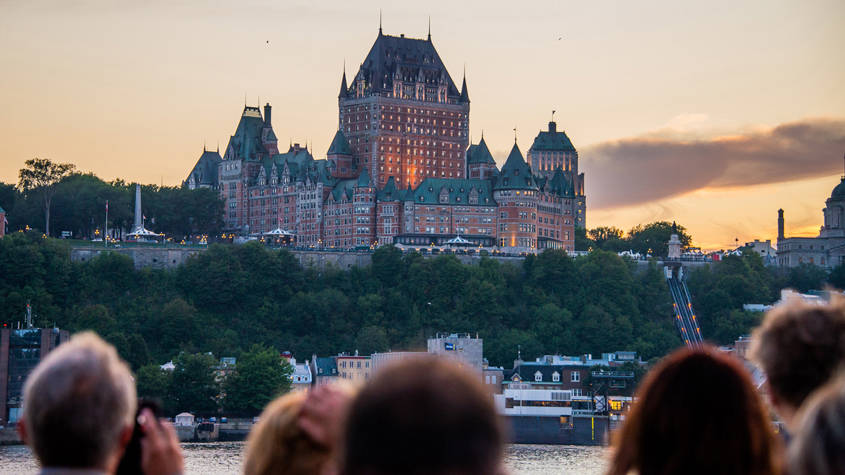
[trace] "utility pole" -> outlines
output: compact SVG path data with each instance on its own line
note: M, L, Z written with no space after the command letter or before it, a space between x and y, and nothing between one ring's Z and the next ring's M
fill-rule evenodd
M104 247L107 247L108 231L108 200L106 200L105 213L105 225L104 227L105 231L103 237Z

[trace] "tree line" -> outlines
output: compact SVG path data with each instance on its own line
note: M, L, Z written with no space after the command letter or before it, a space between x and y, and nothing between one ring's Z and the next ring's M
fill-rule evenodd
M519 348L526 359L553 353L572 355L633 350L646 359L660 357L682 344L672 321L672 304L662 271L653 261L645 266L601 249L573 259L563 251L550 250L514 263L484 257L475 265L463 264L453 256L424 257L385 245L374 252L371 265L347 270L303 268L289 251L269 249L255 242L244 245L214 244L174 270L136 269L128 256L107 252L85 263L70 262L67 242L21 231L0 240L0 322L13 328L22 322L27 301L32 303L36 325L78 331L92 329L114 344L138 374L143 395L165 395L172 411L209 409L193 403L215 391L219 399L213 404L247 414L260 403L238 401L238 389L219 380L216 368L220 357L237 356L240 365L250 353L291 351L300 360L358 350L362 354L391 350L424 350L427 338L438 332L468 332L484 338L484 352L491 365L510 368ZM784 271L764 266L759 255L748 253L690 270L688 281L704 338L719 344L731 343L756 325L762 315L741 310L744 303L773 303L783 286L805 291L828 283L840 288L845 282L845 273L841 267L830 273L808 265ZM179 396L179 391L188 390L184 381L201 381L189 390L209 391L203 396ZM172 359L178 370L163 374L157 367ZM242 381L273 380L273 376L243 376ZM206 368L180 376L179 368Z
M57 164L45 159L34 159L26 162L26 166L20 172L20 180L17 185L0 182L0 207L6 210L10 231L31 228L54 237L60 236L62 231L70 231L74 238L86 239L101 238L106 226L106 205L108 201L108 229L120 239L124 230L130 230L134 221L135 186L122 180L105 181L92 174L77 173L73 164ZM209 189L195 189L150 185L142 185L142 202L148 228L179 241L190 236L200 234L215 236L222 230L224 206L216 191Z

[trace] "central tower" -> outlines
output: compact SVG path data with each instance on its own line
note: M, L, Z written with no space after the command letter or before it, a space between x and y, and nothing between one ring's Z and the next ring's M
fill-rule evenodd
M389 177L394 177L397 188L415 187L426 178L464 178L466 174L464 153L468 146L469 114L470 105L465 76L460 92L456 86L434 47L429 33L427 40L384 35L380 27L378 37L352 81L348 83L344 70L339 96L339 129L346 137L352 152L352 168L344 178L356 177L365 169L378 188L384 187Z

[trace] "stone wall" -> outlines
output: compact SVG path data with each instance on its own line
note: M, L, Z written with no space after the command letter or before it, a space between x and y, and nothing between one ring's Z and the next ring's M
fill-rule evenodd
M170 269L178 267L186 261L188 257L206 249L202 248L156 248L152 247L146 248L137 247L129 248L115 248L81 247L75 247L71 249L71 260L75 262L85 262L89 261L98 255L105 252L112 252L122 254L129 257L133 260L136 270L147 267L161 269Z

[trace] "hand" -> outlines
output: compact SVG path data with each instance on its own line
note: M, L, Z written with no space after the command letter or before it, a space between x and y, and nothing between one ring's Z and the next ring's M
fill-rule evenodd
M178 438L170 422L164 422L157 420L151 409L144 409L140 415L142 428L144 435L141 439L141 465L144 475L181 475L183 471L183 458Z
M352 397L347 393L331 385L317 386L310 390L300 412L298 423L299 427L316 442L334 450L340 438L345 413Z

